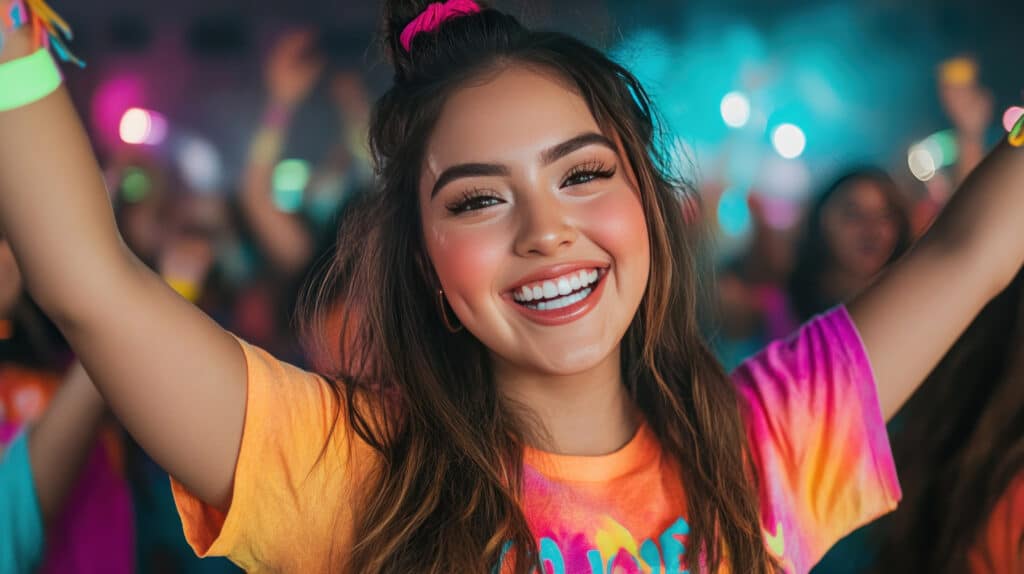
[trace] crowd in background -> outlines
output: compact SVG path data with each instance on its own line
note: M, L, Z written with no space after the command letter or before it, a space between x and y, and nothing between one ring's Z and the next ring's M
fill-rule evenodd
M145 147L124 147L105 158L105 175L126 245L175 289L237 335L295 364L330 372L330 353L304 346L293 302L329 257L348 204L373 191L373 170L366 138L373 97L359 69L333 67L319 51L316 33L300 31L284 34L265 60L265 108L253 129L245 166L230 193L209 194L190 189L177 167ZM1024 449L1024 310L1021 280L986 309L889 428L906 498L899 511L845 541L818 567L820 573L926 571L964 549L998 495L1019 478ZM754 225L747 249L717 263L714 296L708 304L708 334L726 367L733 367L771 341L788 336L802 322L854 296L911 246L940 208L935 195L901 187L898 178L875 166L848 166L804 206L802 224L782 230L766 224L762 200L755 189L748 199ZM112 421L96 413L89 458L75 463L78 478L61 510L45 513L50 540L44 572L228 572L235 568L224 561L196 559L184 541L166 476ZM45 418L75 386L74 358L57 332L23 293L9 249L0 245L0 441L10 440L18 426ZM288 142L303 135L292 128L297 111L317 87L326 91L338 121L333 144L312 167L296 197L287 198L275 180ZM994 121L991 99L979 84L939 85L939 96L956 135L961 154L949 177L962 180L980 159ZM712 175L695 183L701 207L689 219L713 228L719 189ZM958 403L960 410L935 407Z

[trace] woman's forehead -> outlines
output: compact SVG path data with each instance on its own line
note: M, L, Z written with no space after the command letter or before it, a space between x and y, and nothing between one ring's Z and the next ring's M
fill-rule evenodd
M554 73L518 66L511 66L487 79L456 90L446 101L428 144L425 164L427 171L436 174L450 165L473 162L503 163L532 162L541 151L582 133L601 131L586 102L566 81Z

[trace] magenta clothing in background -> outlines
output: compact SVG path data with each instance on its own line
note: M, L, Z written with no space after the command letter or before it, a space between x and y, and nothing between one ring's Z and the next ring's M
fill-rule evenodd
M0 419L0 446L5 446L14 440L20 429L18 425Z
M108 454L104 441L98 440L87 462L67 498L65 507L56 522L48 531L40 574L127 574L135 571L134 522L130 490L127 482ZM15 438L20 427L8 421L0 419L0 445L5 445Z
M60 520L48 533L48 544L40 574L127 574L135 571L135 554L134 521L130 491L127 482L114 467L103 444L97 443L68 499Z

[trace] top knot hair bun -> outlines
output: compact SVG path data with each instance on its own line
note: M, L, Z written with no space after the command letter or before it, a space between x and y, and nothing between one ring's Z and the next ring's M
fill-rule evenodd
M506 52L525 31L515 18L475 0L449 0L445 2L431 2L423 0L386 0L383 7L382 28L386 52L395 69L395 84L436 80L473 62L480 55Z
M399 40L402 47L408 53L411 49L411 42L419 33L429 33L435 31L446 21L453 18L474 14L481 10L480 6L473 0L448 0L444 2L435 2L430 4L417 16L405 26L399 36Z

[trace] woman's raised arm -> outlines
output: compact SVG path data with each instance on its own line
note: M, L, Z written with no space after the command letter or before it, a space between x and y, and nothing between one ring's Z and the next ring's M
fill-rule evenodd
M64 87L29 105L0 113L0 228L10 242L31 294L64 332L89 374L123 424L154 459L202 499L223 509L229 502L245 407L245 362L240 346L208 317L180 297L130 253L118 234L104 182L83 127ZM35 47L26 27L14 32L5 31L0 66L33 54ZM0 9L9 10L10 1L0 0Z
M1024 263L1024 149L1020 143L1022 124L1018 126L1013 136L999 145L969 176L928 232L901 261L894 265L849 305L849 310L863 338L876 376L883 412L888 418L896 413L988 301L1007 287Z

